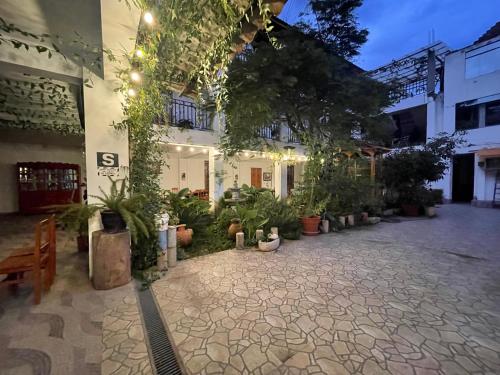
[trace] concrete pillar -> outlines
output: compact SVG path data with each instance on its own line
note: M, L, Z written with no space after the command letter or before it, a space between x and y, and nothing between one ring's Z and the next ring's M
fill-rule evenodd
M100 187L105 191L109 191L110 183L109 176L115 179L120 179L128 177L129 157L128 135L126 131L118 132L112 126L113 121L120 122L123 117L122 106L123 96L113 91L119 83L115 81L109 81L93 76L93 88L84 87L85 117L85 149L88 203L99 203L93 195L101 196ZM98 213L89 223L89 238L92 238L92 232L101 229L100 215ZM92 249L89 249L89 258L92 258ZM92 268L89 275L92 276ZM89 73L84 71L84 75Z
M288 194L287 185L287 164L280 161L276 161L274 165L274 188L276 196L282 198L286 198Z
M209 150L209 199L212 205L213 209L219 198L223 196L224 190L224 164L223 157L216 148L211 147Z
M486 201L485 191L486 193L485 185L486 177L486 173L485 169L478 166L480 159L479 155L476 153L474 157L474 190L473 199L477 201ZM489 199L492 200L492 197Z

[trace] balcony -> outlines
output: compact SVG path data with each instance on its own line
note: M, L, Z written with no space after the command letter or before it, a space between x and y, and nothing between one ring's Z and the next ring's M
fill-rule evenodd
M433 89L428 90L427 78L423 78L405 82L401 84L401 86L390 94L392 98L398 101L424 94L437 93L441 92L441 77L439 73L436 73L435 80L435 84Z
M286 130L286 134L287 138L286 139L288 143L299 144L301 143L300 140L297 135L292 132L290 128L287 128Z
M258 135L261 137L265 139L271 140L280 141L280 125L276 123L269 125L260 129L259 128Z
M171 126L187 129L204 130L212 130L212 117L210 113L194 103L185 100L177 99L172 99L169 104L168 112L169 114L169 122Z

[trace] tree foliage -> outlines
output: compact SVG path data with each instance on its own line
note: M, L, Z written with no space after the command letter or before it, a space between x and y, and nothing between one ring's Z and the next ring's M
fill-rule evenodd
M279 32L275 34L282 47L277 49L265 41L257 43L231 64L227 81L228 99L224 107L226 118L226 133L222 142L223 148L229 153L233 153L240 149L262 146L262 142L258 137L258 130L276 121L286 124L299 138L302 142L310 146L331 147L350 142L354 133L370 139L384 139L384 124L388 119L382 109L390 104L389 87L366 76L356 67L341 57L330 54L321 42L294 29Z
M302 20L298 25L304 32L314 38L323 42L328 52L340 57L349 58L358 55L360 46L366 42L368 34L368 29L360 29L354 11L363 4L363 0L309 0L310 13L305 14L309 21Z

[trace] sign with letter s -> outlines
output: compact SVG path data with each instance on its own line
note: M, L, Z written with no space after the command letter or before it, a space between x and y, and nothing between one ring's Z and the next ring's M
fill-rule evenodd
M97 152L97 166L100 167L118 167L119 165L118 154L116 153L101 152Z

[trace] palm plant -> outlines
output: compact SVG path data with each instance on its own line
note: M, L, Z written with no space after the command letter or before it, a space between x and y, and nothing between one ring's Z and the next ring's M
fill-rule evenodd
M145 222L147 221L143 214L143 210L145 202L145 196L141 194L132 194L127 198L127 183L126 179L114 180L110 178L111 183L110 192L106 193L100 186L99 189L101 192L102 196L92 196L102 202L96 206L105 211L111 211L119 215L127 225L133 242L137 243L138 236L141 234L148 238L149 236L149 231ZM120 183L120 187L118 187L118 183Z

